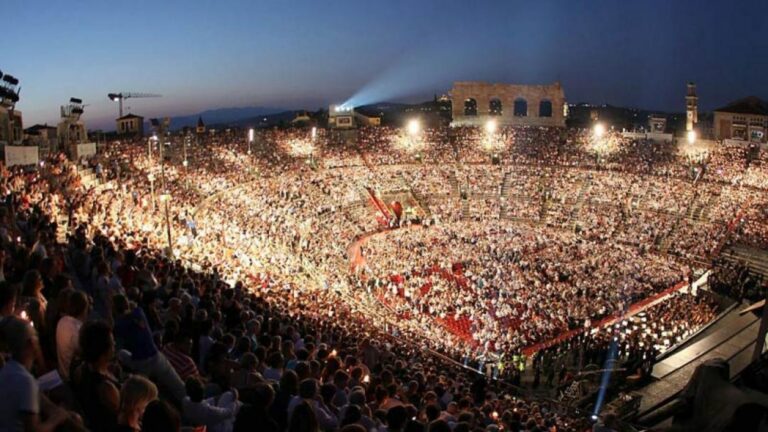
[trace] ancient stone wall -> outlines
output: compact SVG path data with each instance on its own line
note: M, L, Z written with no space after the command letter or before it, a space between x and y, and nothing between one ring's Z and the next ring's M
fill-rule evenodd
M564 104L566 103L563 90L559 82L547 85L525 85L477 82L455 82L451 91L452 107L452 125L456 126L471 125L483 125L490 119L496 119L499 125L556 126L565 127ZM470 99L475 99L477 108L477 115L465 115L465 102ZM551 117L540 116L541 101L547 101L551 103ZM494 99L501 101L502 110L500 115L492 114L490 110L490 102ZM515 101L524 101L528 105L523 115L515 115Z

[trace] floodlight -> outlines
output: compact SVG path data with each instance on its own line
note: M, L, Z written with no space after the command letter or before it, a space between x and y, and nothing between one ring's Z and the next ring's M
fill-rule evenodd
M492 119L491 119L487 121L485 125L485 129L487 133L492 134L496 132L497 128L497 124L496 120Z
M692 130L687 132L687 140L689 144L693 144L696 141L697 135L695 131Z
M410 119L407 125L407 131L409 135L416 135L420 132L421 128L421 127L420 123L418 119Z
M605 126L601 123L596 123L593 128L594 136L598 138L602 137L605 133L606 131Z

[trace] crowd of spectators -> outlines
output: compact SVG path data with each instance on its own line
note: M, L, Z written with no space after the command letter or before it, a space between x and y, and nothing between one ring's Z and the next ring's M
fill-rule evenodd
M89 179L63 155L47 159L33 169L3 169L0 241L0 350L9 355L0 372L0 391L0 422L14 430L179 430L182 426L212 430L370 431L583 430L584 425L553 404L514 397L499 383L462 367L456 360L517 357L533 345L545 346L538 368L550 375L548 355L581 343L587 361L597 361L618 337L622 358L643 360L674 345L717 314L711 302L666 290L690 277L690 266L711 259L728 241L766 241L764 165L758 154L738 169L741 152L724 148L703 161L685 161L668 146L627 140L611 133L598 144L587 132L567 129L505 128L492 138L477 128L429 129L415 136L391 128L361 129L354 140L326 131L285 130L261 131L255 143L226 133L186 148L178 143L155 149L142 141L111 146L90 161L96 179ZM423 226L396 220L392 196L409 193L421 208ZM650 308L618 322L618 330L606 331L593 323L625 313L634 302L659 294L665 296ZM547 345L550 339L575 330L575 336Z

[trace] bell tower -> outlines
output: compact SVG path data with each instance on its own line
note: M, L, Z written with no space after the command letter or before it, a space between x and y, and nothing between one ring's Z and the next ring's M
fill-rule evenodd
M693 131L697 123L698 119L698 98L696 94L696 85L692 82L687 83L686 106L686 132Z

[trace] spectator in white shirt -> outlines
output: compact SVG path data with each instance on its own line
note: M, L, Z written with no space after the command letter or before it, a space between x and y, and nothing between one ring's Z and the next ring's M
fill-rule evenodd
M4 431L28 431L53 430L69 418L68 412L53 405L40 395L37 380L29 371L40 349L36 331L27 321L13 317L6 317L0 324L3 336L11 353L11 358L8 362L0 371L0 427ZM46 411L46 421L41 421L41 411Z
M242 404L238 400L238 392L234 389L223 393L217 398L213 398L203 399L205 390L202 382L197 377L189 377L186 382L187 397L183 400L183 419L185 423L194 426L205 426L209 432L231 432L233 428L235 418L239 409Z
M305 402L312 408L316 417L318 425L324 430L337 428L339 423L338 419L326 405L324 404L319 396L319 388L317 380L309 378L302 381L299 386L299 394L292 399L288 406L287 410L289 422L290 423L294 414L294 410L300 405Z
M67 313L58 322L56 330L56 347L58 362L58 369L60 374L63 379L68 379L72 359L79 346L79 337L80 329L88 314L89 304L87 296L82 291L74 291L70 296L68 300L68 310L64 312Z

